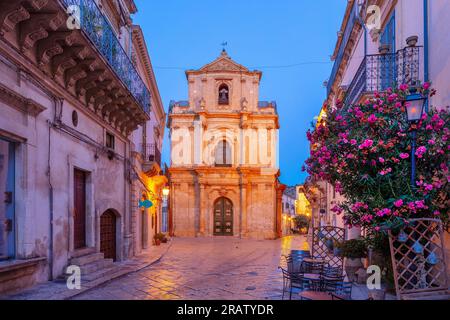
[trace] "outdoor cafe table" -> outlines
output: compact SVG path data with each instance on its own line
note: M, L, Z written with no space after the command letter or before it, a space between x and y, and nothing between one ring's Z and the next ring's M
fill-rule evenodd
M311 263L316 263L321 264L319 263L324 263L327 262L323 259L315 258L304 258L303 261Z
M327 292L308 291L304 291L298 294L302 300L317 300L321 301L328 300L333 300L333 298L331 294Z

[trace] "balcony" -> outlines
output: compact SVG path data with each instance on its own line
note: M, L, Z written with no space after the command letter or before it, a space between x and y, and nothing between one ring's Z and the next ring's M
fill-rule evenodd
M9 0L0 2L0 48L7 58L28 72L56 95L68 100L72 105L77 101L101 121L105 122L126 136L149 119L150 105L150 93L128 55L122 47L111 25L93 0Z
M391 87L395 87L401 84L407 84L411 86L417 85L421 79L421 53L422 47L407 47L395 53L385 54L367 55L363 60L347 90L345 101L346 104L354 104L359 102L363 96L370 95L376 92L381 92Z
M161 153L157 145L155 144L142 144L141 153L142 156L144 160L144 162L152 162L157 163L161 168Z
M62 0L63 4L69 9L68 11L74 10L73 17L78 20L81 29L88 37L100 52L124 84L146 113L150 113L150 93L134 66L131 60L125 51L117 38L113 29L107 19L102 13L96 4L94 0Z

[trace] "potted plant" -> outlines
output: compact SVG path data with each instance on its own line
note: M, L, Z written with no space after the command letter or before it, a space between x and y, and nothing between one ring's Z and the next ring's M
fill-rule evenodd
M417 44L418 40L418 36L416 35L412 36L411 36L406 39L407 45L411 47L411 46L415 46Z
M356 281L356 272L363 267L362 261L361 259L367 256L367 247L364 239L353 239L345 241L339 245L339 249L341 250L340 255L345 258L344 262L345 268L346 273L350 281Z
M155 243L155 245L159 246L162 243L160 242L166 243L167 241L167 240L166 236L162 233L157 233L157 235L156 233L154 237Z

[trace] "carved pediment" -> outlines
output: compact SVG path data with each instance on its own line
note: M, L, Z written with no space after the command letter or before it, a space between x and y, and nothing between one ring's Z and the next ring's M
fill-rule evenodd
M33 100L29 98L23 96L4 85L0 83L0 101L11 107L13 107L21 112L29 114L35 117L45 110L47 109L40 104Z
M216 71L246 71L248 70L244 67L243 67L229 59L220 59L220 60L213 62L213 63L202 68L201 71L213 72Z
M238 71L249 72L249 70L245 67L237 63L231 59L225 51L224 50L219 58L218 58L214 61L206 65L200 69L200 71L205 72L230 71Z

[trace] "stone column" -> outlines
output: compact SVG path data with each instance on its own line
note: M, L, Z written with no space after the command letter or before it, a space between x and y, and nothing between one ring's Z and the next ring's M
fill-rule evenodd
M205 196L206 194L206 188L204 184L200 184L199 189L199 194L200 192L199 199L199 235L201 236L205 236L206 234L206 211L207 209Z
M280 184L278 184L276 190L276 236L281 238L282 234L282 195L286 188L286 185Z

